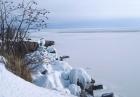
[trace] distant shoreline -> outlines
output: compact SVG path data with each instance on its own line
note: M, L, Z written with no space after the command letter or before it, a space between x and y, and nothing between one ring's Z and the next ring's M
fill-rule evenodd
M48 28L44 29L38 32L45 32L60 33L120 33L135 32L140 32L140 29L136 29L122 28L118 29L114 28L106 28L108 29L100 28L72 28L58 29L51 29ZM30 32L35 32L33 31L32 31Z
M138 29L134 30L136 29L129 29L131 30L127 29L42 29L44 30L36 31L32 30L31 33L34 34L38 32L41 33L45 33L43 34L48 33L58 33L63 34L63 33L67 34L65 33L70 34L71 33L73 34L76 33L74 34L78 33L76 34L80 33L78 34L82 33L80 34L89 33L89 34L96 33L121 33L119 34L124 33L140 33L140 30Z
M140 32L140 30L102 30L92 31L88 31L84 30L86 31L59 31L56 33L129 33L136 32Z

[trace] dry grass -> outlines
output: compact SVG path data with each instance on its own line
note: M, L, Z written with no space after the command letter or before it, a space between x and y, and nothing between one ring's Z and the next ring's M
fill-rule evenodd
M29 71L24 63L23 57L24 59L25 54L32 52L36 50L38 46L38 43L37 42L33 42L27 41L17 42L13 43L13 41L10 41L8 44L11 46L7 46L5 43L5 46L0 45L0 55L1 55L7 59L7 66L6 66L8 69L10 71L24 79L30 82L32 82L31 74L30 71ZM47 47L55 44L54 41L46 41L45 46ZM14 44L13 46L9 44Z
M30 71L29 71L24 63L25 63L23 59L25 54L27 53L25 52L27 52L25 47L27 46L19 43L16 43L16 47L13 52L7 51L7 49L5 50L1 48L3 47L0 47L0 55L1 55L6 58L7 62L7 66L6 64L7 69L20 77L30 82L32 82L31 74ZM8 50L10 50L9 48Z
M15 74L28 81L31 82L32 80L30 72L27 68L25 64L24 66L24 63L23 58L22 58L18 56L10 55L5 53L1 54L7 59L7 66L6 66L8 69L9 70Z

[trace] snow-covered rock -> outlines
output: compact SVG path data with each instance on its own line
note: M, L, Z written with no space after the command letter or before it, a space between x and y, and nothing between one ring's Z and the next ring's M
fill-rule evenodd
M81 69L73 69L71 70L69 75L70 83L73 84L77 84L78 80L81 84L82 82L82 84L85 88L86 83L90 83L91 82L91 78L84 69L80 68Z
M29 64L37 64L48 63L49 62L48 57L48 52L45 51L46 48L44 47L40 47L37 49L38 50L32 53L26 54L25 58L25 62L29 65ZM29 67L30 67L31 66L29 66ZM31 67L32 69L32 66Z
M48 48L47 46L47 51L50 53L55 52L56 53L57 52L55 48L53 47L55 46L49 46Z
M62 75L61 75L64 80L69 80L70 71L66 71L62 72Z
M35 68L41 65L42 67L42 64L48 65L49 64L55 60L56 60L56 57L58 57L54 54L48 52L46 47L42 46L40 46L37 50L31 53L25 55L25 61L28 66L28 68L34 71ZM41 68L40 66L39 68Z

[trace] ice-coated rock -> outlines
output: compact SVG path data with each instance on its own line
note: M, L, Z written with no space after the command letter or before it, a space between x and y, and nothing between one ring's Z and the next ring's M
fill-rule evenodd
M47 49L48 52L51 53L53 52L56 53L56 48L55 50L54 46L48 46Z
M64 80L69 80L70 71L66 71L62 72L62 75L61 75Z
M52 89L56 87L54 81L53 82L53 77L48 75L49 76L42 75L40 76L38 76L36 80L33 80L33 83L41 87L48 88L48 89Z
M81 69L72 69L70 72L69 78L70 80L71 85L72 84L76 84L76 86L79 79L80 84L81 82L84 88L86 84L87 83L91 82L91 78L84 69L80 68Z
M80 96L81 90L82 89L78 86L74 84L70 84L69 87L68 87L71 93L72 94L76 96Z

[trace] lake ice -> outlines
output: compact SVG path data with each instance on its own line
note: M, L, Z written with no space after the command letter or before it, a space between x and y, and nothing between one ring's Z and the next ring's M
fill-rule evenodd
M54 40L56 43L56 50L57 48L59 54L62 55L70 55L69 64L77 68L82 67L86 69L92 76L96 81L97 82L101 83L121 97L139 97L140 87L140 75L139 77L140 71L140 33L138 32L112 32L106 33L108 32L100 33L55 33L46 32L42 32L38 33L34 33L30 36L32 36L36 39L44 37L45 39Z

